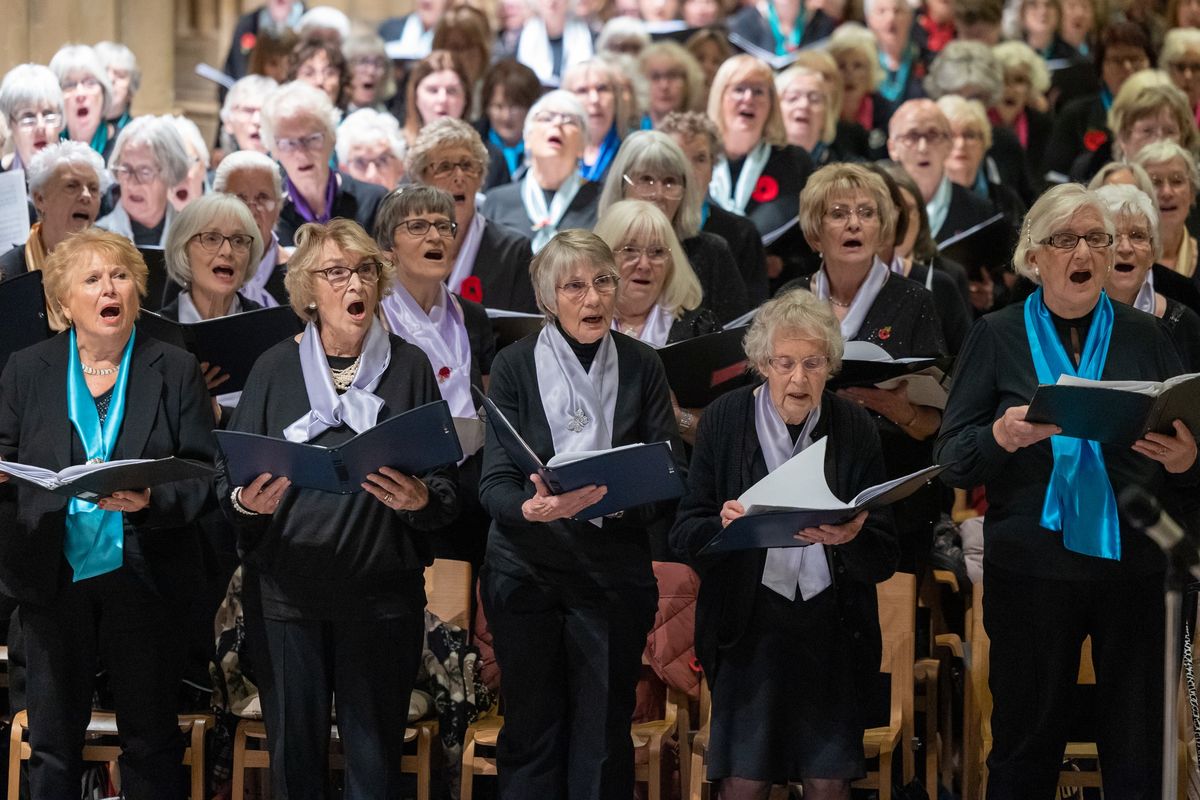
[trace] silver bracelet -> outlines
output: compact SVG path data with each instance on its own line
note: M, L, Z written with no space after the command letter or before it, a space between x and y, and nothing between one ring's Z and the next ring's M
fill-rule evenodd
M230 500L235 510L241 514L248 516L257 516L261 513L250 510L241 504L240 498L242 487L234 487L230 494Z

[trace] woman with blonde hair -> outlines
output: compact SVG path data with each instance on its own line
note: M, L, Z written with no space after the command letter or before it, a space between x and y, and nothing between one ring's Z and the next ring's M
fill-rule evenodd
M654 43L643 50L638 58L639 69L650 87L646 121L654 128L671 112L701 111L707 102L703 71L694 57L680 44L667 40Z
M840 70L843 83L843 97L840 115L842 122L859 125L866 133L872 158L886 158L886 143L888 132L888 121L897 105L884 97L879 88L886 75L879 59L878 43L870 30L858 22L847 22L838 27L830 38L827 48Z
M574 94L584 108L588 139L580 165L581 176L588 181L603 182L614 157L628 131L630 120L622 90L624 80L613 63L605 58L597 57L572 65L564 74L562 84L564 89Z

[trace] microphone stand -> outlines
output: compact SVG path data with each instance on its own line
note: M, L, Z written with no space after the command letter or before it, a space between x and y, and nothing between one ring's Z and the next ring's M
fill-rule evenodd
M1179 633L1182 629L1181 620L1182 599L1187 580L1187 572L1178 568L1177 559L1168 554L1164 591L1164 651L1163 672L1164 688L1163 692L1162 767L1162 797L1166 800L1178 800L1178 710L1177 695L1179 680L1181 657L1177 644Z

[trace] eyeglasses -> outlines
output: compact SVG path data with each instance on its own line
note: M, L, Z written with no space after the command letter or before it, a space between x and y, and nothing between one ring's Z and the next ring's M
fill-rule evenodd
M452 238L457 230L457 223L444 220L433 221L417 218L419 219L402 220L397 223L397 227L404 227L412 237L422 237L426 235L432 226L441 238Z
M1131 246L1138 249L1150 248L1152 241L1152 237L1148 232L1140 230L1134 230L1129 232L1121 232L1117 234L1117 239L1126 238Z
M781 103L789 105L799 103L802 99L807 101L810 106L816 106L825 104L825 95L817 91L801 92L800 91L784 93L781 97Z
M251 198L243 194L237 194L236 197L250 208L267 213L273 212L279 203L276 198L265 193L260 193Z
M1043 245L1048 245L1057 249L1066 250L1074 250L1081 239L1085 241L1090 249L1105 249L1113 244L1114 238L1111 234L1101 231L1094 231L1082 235L1069 232L1061 232L1052 234L1039 243Z
M444 178L449 177L457 170L461 170L464 176L470 178L479 177L482 173L482 165L479 161L472 159L465 159L458 161L443 160L429 164L427 169L434 178Z
M379 277L381 266L376 260L367 260L352 268L341 266L336 266L324 269L313 270L314 273L322 275L333 289L341 289L348 284L353 274L357 274L362 283L375 282Z
M582 280L573 280L556 287L558 291L562 292L569 300L577 302L583 300L590 288L594 288L597 294L604 296L609 295L616 291L619 281L619 276L607 273L598 276L590 281Z
M1143 140L1178 140L1180 133L1179 128L1173 123L1157 124L1153 122L1142 124L1135 124L1130 132L1131 138Z
M815 355L796 360L785 356L774 356L767 359L768 366L779 376L789 376L795 372L798 365L804 373L811 373L820 371L826 368L829 363L829 356Z
M1168 65L1170 70L1182 75L1187 74L1200 75L1200 62L1173 62Z
M653 83L669 81L683 81L686 77L685 73L681 70L653 70L648 73L647 77L649 82Z
M276 148L280 153L291 154L302 150L308 152L320 149L323 145L325 138L325 132L316 132L300 138L279 138L275 140Z
M565 127L582 127L582 121L577 117L572 114L560 112L546 111L540 111L533 117L533 121L540 124L556 124Z
M317 68L309 66L303 66L297 72L297 79L308 81L315 80L329 80L340 76L340 70L330 65L319 70Z
M161 173L160 168L147 165L139 167L134 167L126 165L118 165L112 170L118 181L131 181L136 184L144 184L154 181Z
M967 130L954 133L951 138L955 140L961 139L965 142L973 144L977 144L983 142L983 136L982 132L975 130Z
M729 92L734 99L740 99L747 96L753 99L761 99L766 97L769 91L767 87L761 84L740 84L730 87Z
M917 147L923 139L929 146L935 146L944 143L949 139L949 135L944 131L931 129L926 131L910 131L896 136L895 139L899 142L908 147Z
M635 193L643 197L652 196L658 193L669 199L677 199L683 196L686 186L682 180L673 176L665 176L660 178L647 174L643 174L632 177L627 174L623 174L623 181L632 188Z
M385 152L374 158L358 157L349 160L348 165L354 170L358 172L365 173L371 166L375 167L378 172L386 169L395 161L395 155L389 152Z
M651 265L660 266L666 263L671 253L669 248L662 246L639 247L634 245L626 245L617 250L615 254L624 266L636 265L643 255Z
M244 234L237 234L226 236L216 231L204 231L193 236L191 240L198 241L203 249L212 253L218 252L224 243L228 241L233 251L239 253L248 253L255 237Z
M24 112L13 118L14 125L22 129L29 130L38 126L39 122L49 128L57 128L61 126L64 118L62 114L57 112Z
M826 212L825 217L836 225L844 225L848 224L852 216L856 216L862 225L876 221L878 217L878 211L874 206L866 205L861 205L854 209L843 205L835 205Z
M63 81L61 84L61 89L63 93L73 92L77 89L92 90L100 88L101 84L97 78L89 76L77 81Z
M350 60L349 64L352 69L368 67L378 69L385 69L388 63L386 58L379 56L361 56Z
M1180 173L1175 173L1165 177L1152 175L1151 182L1155 189L1159 190L1167 186L1175 190L1180 190L1187 186L1189 182L1188 178L1184 175Z
M1136 55L1110 54L1104 58L1104 64L1114 66L1122 66L1129 70L1136 71L1148 67L1150 62L1147 56L1143 52Z

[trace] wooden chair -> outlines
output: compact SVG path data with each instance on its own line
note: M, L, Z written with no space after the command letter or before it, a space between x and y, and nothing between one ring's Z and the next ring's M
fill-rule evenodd
M689 779L686 794L687 800L706 800L709 794L706 790L710 785L706 777L706 761L707 749L711 731L711 693L706 679L702 679L699 709L699 728L691 744L691 754L689 770Z
M205 735L213 720L207 715L180 715L179 720L180 729L189 737L182 764L189 766L189 788L191 800L205 800ZM97 711L92 713L83 750L83 761L88 762L106 763L117 761L121 753L116 716L112 712ZM8 772L8 800L20 800L21 771L20 764L31 757L31 746L26 740L28 725L27 711L21 710L14 716L11 727Z
M438 558L424 573L428 610L440 619L468 631L470 627L471 594L473 585L470 563ZM245 800L245 770L270 768L270 757L266 745L266 728L261 720L242 719L235 733L231 800ZM403 754L401 762L401 772L417 775L417 800L430 800L432 780L433 745L438 733L437 719L417 721L405 727L404 741L406 746L415 744L415 752ZM344 769L344 761L339 752L333 751L330 756L330 769ZM331 729L331 743L341 743L335 724Z

